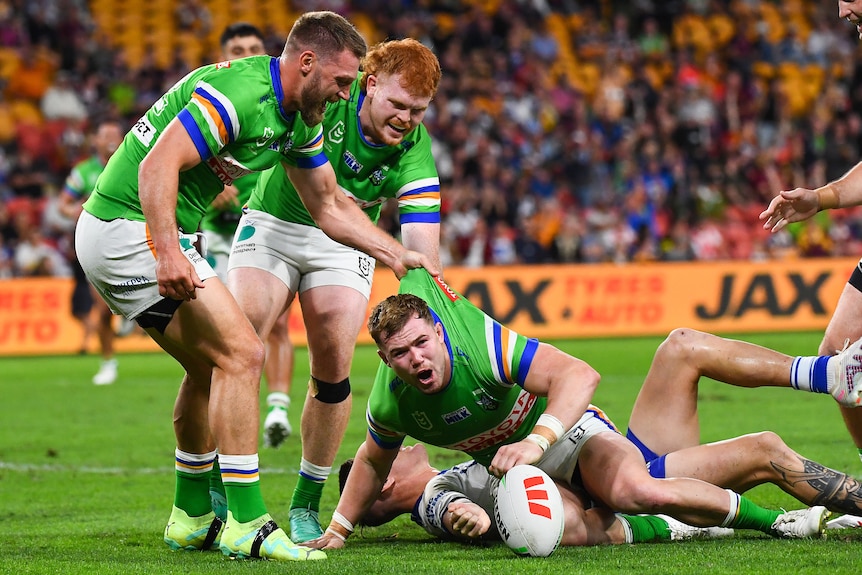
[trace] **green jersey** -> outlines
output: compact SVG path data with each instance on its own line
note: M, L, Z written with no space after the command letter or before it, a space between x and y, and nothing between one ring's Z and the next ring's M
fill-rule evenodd
M253 173L237 179L233 184L238 190L237 205L222 209L216 208L210 203L200 225L201 229L218 233L224 235L232 235L235 231L243 212L243 207L248 201L261 173Z
M157 101L126 135L122 144L111 158L96 185L96 189L83 208L103 221L121 218L145 222L138 193L138 170L140 163L174 117L180 122L196 146L202 162L180 174L176 215L178 224L185 232L194 232L207 208L224 186L245 175L277 166L281 160L301 168L315 168L326 161L322 145L322 126L308 127L296 113L286 113L281 104L284 100L278 59L267 56L256 56L204 66L190 72Z
M80 200L88 198L95 188L96 182L105 167L100 158L94 155L87 159L80 162L73 167L66 179L64 185L64 191L76 200Z
M435 321L442 325L447 350L452 367L451 379L441 392L425 394L405 383L385 364L380 364L367 406L367 424L372 437L383 448L396 448L406 435L428 444L463 451L485 466L489 465L495 453L502 445L520 441L530 433L548 400L529 393L522 387L538 347L538 341L524 337L502 326L440 280L430 276L424 269L410 270L401 281L399 292L417 295L428 303Z
M366 98L358 78L352 85L350 98L329 104L323 122L325 134L324 151L334 169L339 186L374 222L378 220L383 202L389 198L397 198L401 223L440 223L440 192L439 179L431 149L431 139L424 125L417 126L398 146L376 145L367 140L362 132L358 114ZM316 225L283 169L275 168L262 174L248 204L249 208L266 212L284 221L312 226Z

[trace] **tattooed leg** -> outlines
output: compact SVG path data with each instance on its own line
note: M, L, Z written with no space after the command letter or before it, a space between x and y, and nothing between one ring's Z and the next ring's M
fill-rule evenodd
M785 491L808 505L822 505L835 512L859 515L862 511L862 484L856 479L838 471L826 467L818 463L799 456L801 469L791 469L771 461L772 467L780 478L775 483Z

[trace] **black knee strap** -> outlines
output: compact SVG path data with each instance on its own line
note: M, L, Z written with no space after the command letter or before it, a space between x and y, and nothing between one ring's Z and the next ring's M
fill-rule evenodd
M349 377L337 383L331 383L320 380L312 376L309 382L309 386L312 396L319 401L329 404L334 404L342 402L350 396L351 390Z
M862 268L862 261L860 261L855 268L848 281L849 284L862 293Z

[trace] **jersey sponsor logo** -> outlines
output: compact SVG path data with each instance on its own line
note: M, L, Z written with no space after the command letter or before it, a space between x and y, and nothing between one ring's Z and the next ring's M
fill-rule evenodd
M218 62L215 66L217 70L226 68L230 68L231 64L231 61L227 60L229 61L224 61Z
M268 126L266 126L263 131L262 136L256 140L256 147L261 148L269 145L270 141L275 135L274 130Z
M119 284L110 287L109 292L115 295L123 295L130 294L139 289L144 288L151 284L154 280L144 276L137 276L139 277L130 278Z
M131 130L133 134L145 147L149 147L157 133L157 131L147 118L144 116L138 120Z
M345 133L345 126L343 120L339 120L329 131L326 136L327 140L336 143L340 143L343 141Z
M439 276L434 276L434 280L449 299L454 302L459 298L459 295L442 280Z
M476 402L484 411L496 411L499 407L499 402L482 389L478 389L473 391Z
M352 171L358 174L362 170L363 166L355 157L350 151L345 151L343 155L343 161L346 166Z
M443 420L449 425L451 425L462 421L466 419L472 415L470 411L464 405L458 409L454 411L442 415Z
M411 415L416 423L419 427L425 430L430 430L433 426L430 419L425 412L416 410Z
M223 157L217 156L213 156L206 161L206 163L221 182L226 185L232 185L233 181L240 177L250 174L252 171L239 164L236 160L229 156Z
M154 112L157 116L161 114L166 108L167 102L164 96L163 96L153 104L152 108Z
M489 430L466 439L458 443L442 446L452 449L468 452L480 451L501 444L515 434L526 418L537 401L537 397L525 391L521 391L510 412L501 423Z

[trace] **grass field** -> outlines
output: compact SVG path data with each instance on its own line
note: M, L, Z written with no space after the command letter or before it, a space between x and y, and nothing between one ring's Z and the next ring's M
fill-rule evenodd
M89 383L99 361L94 357L0 358L0 550L0 574L113 574L280 573L433 574L459 573L672 573L676 575L775 573L862 573L862 533L845 530L818 541L778 541L756 532L739 532L733 540L609 547L560 549L549 559L519 559L501 544L479 547L432 541L405 516L390 525L355 535L344 550L330 553L328 561L298 564L229 561L217 553L172 553L160 539L172 504L174 440L170 419L181 370L166 354L121 355L118 383L99 388ZM791 447L811 458L859 477L862 467L831 398L783 389L743 390L704 380L699 391L704 442L768 428L779 433ZM588 361L604 375L595 400L622 429L659 338L555 342L559 347ZM280 450L261 450L262 487L271 512L286 528L288 507L300 455L298 437L292 436ZM371 347L359 347L353 369L354 413L337 462L351 455L364 437L364 407L377 361ZM810 354L819 344L819 333L784 333L742 337L793 354ZM298 351L290 421L297 431L308 373L305 350ZM799 508L800 504L776 488L768 485L747 493L754 501L769 507ZM321 516L326 525L337 500L337 480L327 482ZM442 468L465 459L458 454L432 450L432 463Z

